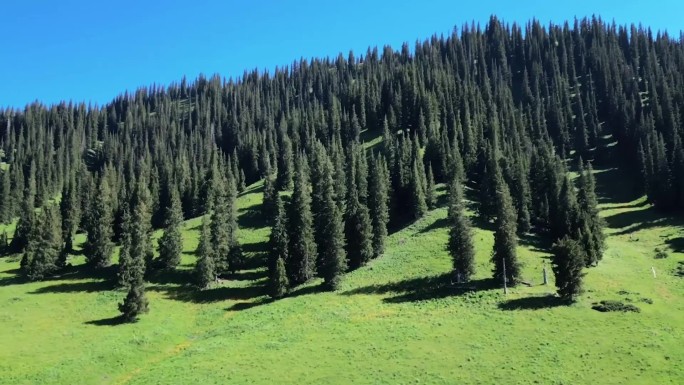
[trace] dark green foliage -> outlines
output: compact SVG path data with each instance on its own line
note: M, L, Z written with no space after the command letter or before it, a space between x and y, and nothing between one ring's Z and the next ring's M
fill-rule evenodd
M159 262L160 267L164 269L171 269L176 267L180 264L183 245L181 232L183 218L180 199L175 191L171 189L170 206L166 208L166 212L164 224L164 234L158 239Z
M86 229L87 233L87 238L83 248L87 263L96 268L106 267L110 264L111 256L113 249L112 236L113 238L113 213L109 204L110 190L107 179L101 178L94 200L89 211L89 218Z
M215 253L213 249L210 220L209 220L208 216L204 216L202 222L199 243L196 251L197 261L193 273L196 285L201 289L209 288L207 287L216 280L216 268L214 260Z
M428 163L427 169L426 182L425 199L426 205L428 209L435 209L436 200L435 181L431 163Z
M22 258L21 264L23 272L28 279L32 280L40 280L54 273L59 267L59 260L62 249L62 237L61 237L59 212L54 206L50 206L43 209L42 213L38 215L29 236L28 243Z
M347 264L344 249L345 244L343 219L338 205L335 201L335 190L334 186L332 164L328 161L324 161L321 165L322 170L319 187L317 186L321 195L321 203L320 210L317 214L318 222L317 232L319 241L318 246L319 257L318 266L319 275L324 279L324 286L329 290L336 290L339 286L342 274L347 270Z
M269 255L269 295L273 298L279 298L285 295L289 289L289 282L285 266L285 262L288 258L288 248L289 240L287 230L287 218L283 203L279 196L276 194L275 208L276 206L276 215L271 232L269 243L270 248Z
M598 201L595 191L595 181L591 164L587 163L586 171L580 166L578 201L579 211L579 225L580 229L583 233L586 256L586 265L589 266L597 265L602 258L603 251L605 246L605 236L603 232L604 223L599 214Z
M454 177L449 187L449 210L448 219L450 224L449 237L447 248L452 258L454 278L459 282L467 282L474 273L475 269L474 261L475 257L472 235L471 225L464 208L461 183Z
M131 234L133 223L128 201L122 204L122 233L120 239L120 248L119 255L117 279L119 286L128 288L132 280L132 274L133 262L131 258L132 237Z
M427 211L427 206L425 196L425 190L422 182L424 173L423 167L417 162L413 162L412 171L410 179L410 207L411 218L415 220L421 218Z
M514 285L520 276L520 267L517 257L517 220L515 211L507 184L500 175L496 184L496 217L495 224L494 245L492 259L494 266L494 277L499 280L503 279L504 275L504 264L505 262L506 281Z
M374 256L373 243L373 231L368 208L360 202L356 193L352 192L347 203L347 211L345 217L346 250L350 268L355 269L366 264Z
M232 249L237 246L237 219L234 204L236 197L236 189L232 179L227 181L222 177L218 176L214 182L214 186L211 192L213 199L213 209L211 213L211 238L213 254L216 270L219 274L236 268L235 254L231 254Z
M309 177L309 172L305 156L299 156L297 163L292 199L288 210L289 242L289 258L285 261L290 283L294 287L306 282L314 276L316 264L317 250L314 237L313 220L311 209L311 201Z
M582 291L582 280L584 276L583 269L585 265L585 254L580 243L570 237L566 236L554 244L553 249L553 254L552 265L555 278L555 283L559 294L562 299L573 302Z
M150 238L149 230L150 224L150 215L145 196L146 186L140 183L134 195L134 199L131 205L133 208L130 225L128 228L130 240L130 263L127 274L128 278L128 292L123 302L119 304L119 310L126 321L133 322L137 320L140 315L148 312L148 301L145 294L145 289L144 278L146 271L146 266L149 260Z
M389 222L389 172L383 155L377 157L373 157L371 164L371 172L369 175L369 198L368 205L372 222L373 234L373 248L375 257L382 255L384 252L386 239L388 234L387 226Z
M639 313L641 309L632 304L626 304L622 302L613 300L604 300L593 304L592 309L602 312L634 312Z
M62 232L62 236L64 240L64 252L71 252L73 249L73 237L78 227L80 216L80 207L76 188L76 184L74 180L70 180L69 183L64 185L60 202L60 209L62 221L61 226Z
M276 213L276 200L279 194L278 190L276 187L276 177L272 175L266 175L264 179L264 185L263 200L261 212L265 219L270 220L274 217Z

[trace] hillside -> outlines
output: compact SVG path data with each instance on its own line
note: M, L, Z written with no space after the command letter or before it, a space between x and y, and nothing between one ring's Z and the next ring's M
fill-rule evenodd
M624 195L624 175L614 169L597 170L602 214L608 224L607 247L603 261L586 275L586 294L573 306L563 306L552 295L554 287L541 285L541 270L548 251L531 240L518 247L526 278L533 286L516 286L507 297L490 282L492 231L476 228L477 272L473 282L474 291L460 292L449 288L450 259L446 251L445 208L435 209L416 223L390 236L385 255L347 276L338 293L318 292L316 281L294 291L289 297L272 303L263 292L266 271L260 265L269 229L251 216L261 201L261 183L249 187L238 199L241 227L240 238L256 268L241 272L199 296L181 277L194 265L198 218L184 224L184 252L182 268L177 274L148 284L151 312L136 324L117 324L115 308L124 293L112 290L111 281L94 278L75 265L71 272L44 282L26 283L16 278L18 263L7 258L0 260L0 302L4 310L0 319L0 377L3 384L70 383L136 384L175 383L320 383L534 383L680 383L684 375L681 326L684 322L684 280L673 275L678 261L684 260L680 245L682 221L659 216L643 199ZM591 303L606 299L629 300L640 308L642 313L602 313L591 309ZM671 257L659 260L653 258L655 247L667 249ZM606 187L615 194L605 195Z

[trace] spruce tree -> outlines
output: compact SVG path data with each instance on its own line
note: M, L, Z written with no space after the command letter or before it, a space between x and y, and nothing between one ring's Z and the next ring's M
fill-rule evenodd
M131 258L131 253L132 241L131 237L132 225L132 219L129 202L122 202L122 219L120 243L121 243L119 254L117 280L119 286L126 288L129 288L132 281L132 270L133 262Z
M306 282L313 277L315 271L317 251L314 235L313 220L311 209L311 202L309 176L309 172L305 156L300 155L297 162L294 184L294 188L288 214L290 247L288 260L285 261L290 283L293 287Z
M435 209L436 200L435 183L433 171L431 163L428 163L427 169L426 182L426 192L425 197L426 205L428 209Z
M517 221L516 214L509 191L510 190L500 174L496 184L496 213L494 241L492 260L494 264L494 277L498 280L504 279L504 263L506 272L505 277L506 281L514 286L520 275L520 267L517 257Z
M421 175L422 167L419 163L414 161L410 178L410 197L411 201L410 206L411 217L414 221L420 218L427 212L427 206L425 197L425 193L422 182L423 179Z
M196 285L201 289L208 288L216 279L216 269L214 259L214 254L209 216L205 215L202 219L201 231L198 246L196 251L197 257L197 261L193 273Z
M276 213L276 197L279 193L276 187L276 177L271 175L266 175L264 179L264 185L263 200L261 212L263 216L266 220L270 222L274 217Z
M172 269L178 266L181 260L181 255L183 247L182 236L182 232L183 217L180 200L178 194L175 189L171 189L170 195L170 206L166 208L164 224L164 232L158 241L159 261L161 269Z
M285 262L288 258L288 246L289 240L287 230L287 218L283 203L279 195L276 195L275 208L276 206L276 214L269 241L270 246L269 259L269 295L273 298L279 298L285 295L289 289L289 282L285 268Z
M585 265L585 256L581 245L573 238L566 236L554 244L553 249L553 253L552 266L555 277L555 283L561 298L568 301L574 301L578 295L582 292L583 269Z
M64 240L64 252L69 252L73 251L73 237L77 229L80 216L80 208L78 199L78 195L76 189L75 182L72 178L68 183L65 183L62 191L62 195L60 203L60 209L62 221L61 226L62 232L62 236Z
M133 322L137 320L140 315L148 312L148 300L145 294L145 289L144 278L146 271L146 265L149 259L150 242L149 231L151 215L147 203L145 193L146 187L140 182L137 187L131 207L134 207L129 228L131 245L130 248L130 273L129 290L123 302L119 304L119 310L126 321Z
M382 155L377 158L372 158L372 171L369 178L369 203L370 215L372 220L373 236L373 244L374 256L377 257L384 253L386 239L388 234L387 226L389 222L389 173L383 156Z
M373 231L371 221L367 207L360 202L355 188L349 190L349 197L347 203L347 209L345 221L346 249L350 268L355 269L365 265L373 256Z
M323 169L323 173L319 187L322 193L322 204L318 215L320 219L319 226L316 230L320 235L319 253L319 274L324 280L324 287L329 290L336 290L339 286L342 274L347 270L347 264L344 249L345 244L343 219L339 206L335 201L335 189L333 179L333 166L329 160L322 165Z
M113 249L112 236L113 238L113 213L109 204L110 194L110 189L107 179L103 177L100 181L97 192L91 207L87 227L87 238L83 248L87 263L91 266L98 268L106 267L110 264L111 256Z
M475 256L472 238L472 231L470 221L466 215L463 200L462 188L459 180L453 177L449 187L449 211L448 218L450 225L448 245L448 250L452 258L454 278L459 282L467 282L475 271L474 258Z
M595 191L595 180L593 174L593 170L591 163L587 163L586 172L582 166L580 169L578 198L577 199L579 208L578 219L580 228L583 232L586 260L586 265L589 266L597 265L602 258L605 242L605 236L603 232L603 219L599 216L598 201Z
M21 263L25 275L31 280L41 280L57 271L59 267L58 264L62 248L62 240L60 228L60 220L57 211L54 206L49 206L44 208L42 213L38 215L35 223L35 227L31 231L28 244Z

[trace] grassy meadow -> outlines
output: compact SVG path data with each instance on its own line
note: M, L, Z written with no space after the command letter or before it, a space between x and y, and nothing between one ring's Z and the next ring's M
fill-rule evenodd
M446 251L446 208L440 207L413 224L390 235L385 255L345 277L340 291L333 293L318 292L319 279L293 291L289 297L273 302L264 295L266 241L270 231L258 217L262 184L251 185L239 198L240 239L249 258L248 267L201 294L185 284L194 263L200 219L185 222L185 251L181 268L176 274L151 278L146 287L151 311L135 324L119 324L117 305L125 295L109 281L82 268L83 256L72 256L72 267L61 275L43 282L28 283L19 277L17 256L0 258L0 384L263 384L455 384L459 383L506 384L684 384L684 279L674 274L678 262L684 260L684 221L658 215L642 198L634 197L620 170L607 169L596 171L602 212L607 224L607 249L599 266L586 271L585 292L577 303L567 307L556 300L547 244L533 237L522 238L518 251L524 266L524 278L530 285L514 286L506 297L491 275L492 230L476 227L477 272L470 291L458 291L449 283L450 258ZM592 303L609 299L628 301L641 308L641 313L602 313L591 309ZM654 260L655 248L667 249L670 258ZM547 260L549 286L542 285L542 268ZM440 202L445 205L444 186L439 185Z

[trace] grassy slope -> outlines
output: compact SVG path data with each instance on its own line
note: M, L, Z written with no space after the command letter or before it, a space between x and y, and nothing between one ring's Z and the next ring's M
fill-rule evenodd
M489 256L494 236L487 230L476 228L477 265L476 292L460 293L444 287L451 262L444 248L447 235L444 220L446 209L437 209L415 224L392 235L385 256L348 275L338 293L317 293L317 281L296 290L291 297L273 303L261 294L265 273L258 265L269 232L253 214L262 197L257 184L240 197L241 238L254 266L199 297L182 284L188 270L147 285L152 311L135 324L116 325L116 305L124 293L108 290L112 285L78 269L55 280L27 284L16 277L18 261L0 259L0 384L64 383L146 384L195 383L444 383L682 383L684 379L684 332L684 280L671 274L677 261L684 259L680 222L656 215L642 200L624 196L602 201L603 214L609 225L608 249L599 267L590 269L586 278L587 293L573 307L559 306L549 294L554 287L540 285L542 262L547 255L533 240L520 244L519 253L525 264L524 277L535 285L515 287L506 298L498 288L491 288ZM638 314L599 313L591 309L591 303L600 299L632 299L643 311ZM193 266L199 219L186 222L184 270ZM599 187L614 187L623 180L616 170L598 171ZM667 260L652 259L654 247L668 247L672 252ZM645 297L655 302L651 305L638 301ZM657 279L652 278L651 267L656 267Z

